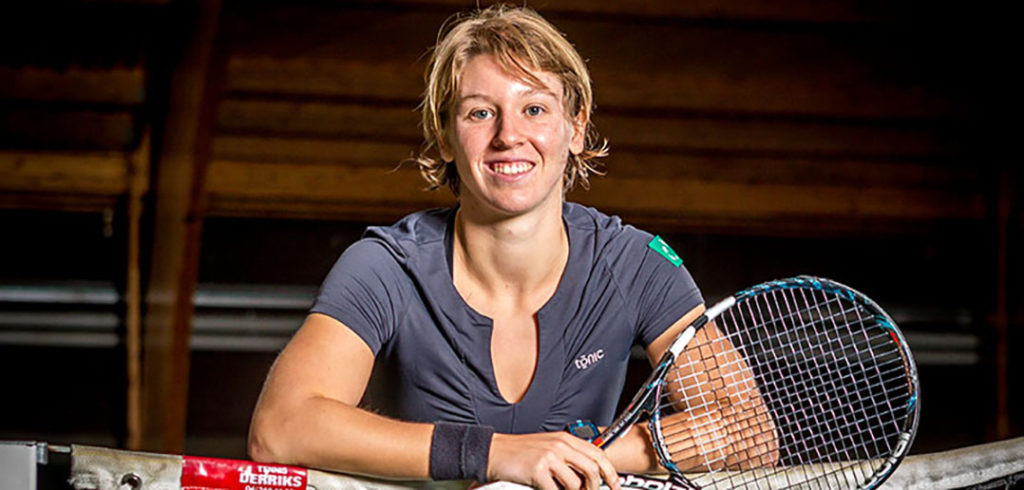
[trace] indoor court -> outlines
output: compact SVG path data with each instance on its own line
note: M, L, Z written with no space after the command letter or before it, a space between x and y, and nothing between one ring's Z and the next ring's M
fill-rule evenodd
M65 2L15 2L0 13L0 399L0 490L200 490L467 488L471 481L392 480L254 463L249 437L260 394L282 389L267 373L312 312L323 317L336 262L362 271L339 256L406 216L435 216L442 260L422 274L442 283L353 279L344 299L376 294L393 302L349 307L383 325L344 331L362 342L332 363L317 354L285 366L325 366L367 383L356 410L397 418L400 390L419 388L423 407L479 422L486 411L508 418L510 432L556 432L579 419L597 420L599 448L617 415L638 411L650 443L643 454L673 474L673 481L620 478L624 487L660 490L695 488L866 488L879 472L889 478L880 489L1024 488L1024 384L1020 351L1024 342L1024 191L1014 148L1016 28L1008 5L949 5L889 0L728 1L519 0L548 20L582 60L594 95L590 107L562 75L546 68L514 76L483 71L481 90L461 94L486 51L452 62L452 79L431 84L427 63L452 15L495 4L488 0L74 0ZM507 222L557 207L563 218L516 231L556 230L557 238L536 233L522 255L477 254L546 275L529 290L486 288L472 268L472 226ZM525 140L544 158L568 147L567 169L549 178L523 212L498 198L548 161L486 160L485 178L458 169L477 164L470 150L490 155ZM694 329L694 343L674 350L660 337L681 318L682 283L658 283L670 262L707 307L741 292L770 298L744 310L729 306ZM442 327L404 343L372 336L420 313L465 326L458 312L490 328L471 352L446 357L430 339L460 339ZM603 388L601 416L567 413L578 405L550 403L551 424L526 431L518 424L538 399ZM518 111L454 111L518 83L559 102ZM444 375L448 365L381 367L413 345L484 380L498 401L490 409L470 380ZM395 248L405 272L433 253L424 230L410 225L372 238ZM613 261L600 233L574 236L570 208L641 242L638 251ZM594 343L602 332L572 330L545 307L581 324L619 326L617 314L636 321L619 350ZM568 178L581 151L608 142L586 189ZM434 143L423 97L439 85L450 89L434 117L445 125ZM648 379L666 350L690 366L675 378ZM429 152L454 178L429 191L422 159ZM723 444L699 445L696 434L704 415ZM566 125L534 126L531 118L574 111ZM495 323L529 327L491 343ZM572 265L591 256L597 273L573 275ZM838 299L790 306L822 290ZM644 408L630 402L644 388L654 393ZM469 408L445 406L441 395L467 400ZM826 277L866 298L816 283ZM352 391L347 376L323 390ZM617 372L579 382L613 362ZM227 476L189 480L221 466ZM490 490L513 490L517 483L489 482ZM688 416L679 435L664 428ZM655 278L630 284L624 273ZM396 462L395 478L414 465ZM336 445L358 454L361 443ZM704 462L680 464L683 453Z

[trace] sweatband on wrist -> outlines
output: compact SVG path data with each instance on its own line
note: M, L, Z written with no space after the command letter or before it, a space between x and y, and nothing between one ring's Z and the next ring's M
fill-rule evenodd
M466 424L436 423L431 441L429 469L431 478L435 480L474 480L482 482L487 481L487 465L493 431L491 427Z

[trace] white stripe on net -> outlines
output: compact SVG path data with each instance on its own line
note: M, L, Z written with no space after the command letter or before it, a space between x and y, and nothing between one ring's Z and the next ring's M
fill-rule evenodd
M793 488L806 489L823 489L834 488L829 482L842 480L849 483L843 487L852 488L865 484L874 477L874 468L881 464L881 461L852 461L840 464L832 463L813 464L774 469L756 469L739 472L727 471L712 473L690 473L684 474L688 479L705 490L751 488L760 490L771 489Z

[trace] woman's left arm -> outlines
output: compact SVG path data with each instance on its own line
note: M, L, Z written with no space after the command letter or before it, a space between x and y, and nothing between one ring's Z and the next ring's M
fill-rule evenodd
M698 332L677 361L678 379L687 380L684 386L669 385L669 391L679 394L671 399L676 404L677 412L663 419L663 423L686 424L686 437L691 441L673 457L683 467L699 468L707 461L697 448L709 446L705 439L714 439L716 448L727 456L708 469L757 467L774 465L779 455L773 421L757 388L752 371L729 340L710 322ZM651 436L645 424L638 424L631 432L608 447L607 453L618 471L640 473L665 472L659 464L651 443ZM704 305L698 305L647 346L647 355L652 365L656 364L677 335L705 311ZM708 420L716 421L709 427Z

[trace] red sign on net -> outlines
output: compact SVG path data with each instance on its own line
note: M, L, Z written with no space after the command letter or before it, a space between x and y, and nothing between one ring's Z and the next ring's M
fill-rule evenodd
M257 463L249 461L184 456L181 483L181 490L306 490L307 474L306 469L282 465Z

